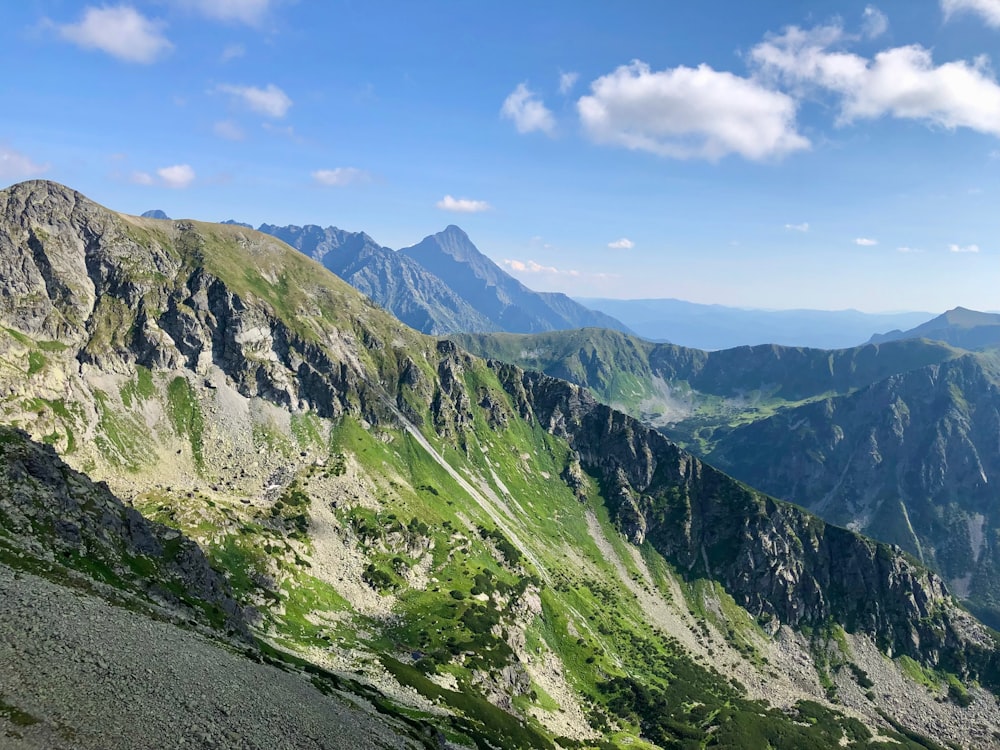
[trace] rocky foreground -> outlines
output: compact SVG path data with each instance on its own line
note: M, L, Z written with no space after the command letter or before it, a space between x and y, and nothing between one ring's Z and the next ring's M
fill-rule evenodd
M36 576L0 565L0 599L4 615L0 619L0 662L3 666L3 691L0 695L0 749L9 750L143 750L148 748L319 749L407 748L420 746L392 730L390 721L355 696L322 694L305 676L252 661L192 632L142 616Z

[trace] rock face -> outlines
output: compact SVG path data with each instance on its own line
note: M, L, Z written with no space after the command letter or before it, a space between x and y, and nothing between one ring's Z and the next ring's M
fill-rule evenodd
M977 675L993 678L992 641L972 618L955 607L941 578L906 559L899 550L830 525L793 507L759 494L676 447L658 433L627 416L595 402L588 392L562 381L494 362L493 366L525 418L535 420L548 431L567 438L584 468L598 476L620 529L636 544L647 540L689 576L719 580L741 605L751 612L792 625L818 627L835 619L849 630L870 633L888 653L904 654L951 669L967 666Z
M1000 526L996 492L1000 481L1000 451L996 445L1000 427L1000 391L990 360L971 354L955 360L893 376L852 394L809 404L736 429L722 439L710 458L739 478L774 495L809 508L831 520L898 545L941 572L957 592L993 623L1000 623L1000 553L996 531Z

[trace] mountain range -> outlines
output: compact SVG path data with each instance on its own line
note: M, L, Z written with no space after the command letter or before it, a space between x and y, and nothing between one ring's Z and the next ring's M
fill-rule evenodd
M744 482L815 512L828 520L896 545L938 570L970 607L994 626L1000 626L1000 517L996 513L996 487L1000 481L1000 457L996 437L1000 429L1000 377L995 354L964 351L941 341L908 338L834 351L766 346L707 352L648 342L610 331L577 331L528 336L497 334L455 336L461 345L481 355L540 370L586 387L598 398L636 416Z
M872 343L919 338L946 342L954 346L972 350L983 349L1000 346L1000 314L975 311L958 307L906 331L894 330L887 333L874 335L870 340Z
M884 313L865 313L854 310L829 311L819 310L760 310L701 304L675 299L629 299L577 298L582 304L613 316L638 335L653 341L668 342L687 347L708 350L725 349L749 345L776 344L786 346L832 349L850 347L868 341L874 332L917 326L932 317L932 313L916 312Z
M120 727L154 726L162 744L273 746L279 728L296 747L339 747L360 733L385 746L434 747L893 748L986 747L997 742L1000 653L994 634L958 605L941 576L899 549L837 526L734 480L631 416L601 403L584 387L494 359L485 360L408 328L318 263L275 238L241 226L133 217L113 212L58 184L35 180L0 192L0 420L10 428L0 434L0 580L21 622L17 670L0 674L0 731L20 747L133 747ZM904 360L949 365L963 356L946 346L903 342L826 361L841 387L861 393ZM49 674L61 644L94 643L94 630L115 636L81 658L59 659L59 683L80 691L50 690L31 674ZM237 710L248 694L278 695L297 679L294 719L256 701L249 718ZM70 586L85 605L85 618L52 618L52 602L70 602ZM222 671L193 673L188 647ZM708 373L709 354L676 352ZM784 400L815 392L809 383L778 394ZM256 680L251 692L230 686L236 675ZM821 356L803 351L798 357L822 372ZM173 726L162 723L166 708L180 712ZM94 708L89 690L109 698Z
M509 275L476 248L464 231L453 225L411 247L396 251L380 246L366 234L348 232L332 227L324 228L314 225L281 227L264 224L258 230L278 238L318 261L408 325L424 333L437 334L464 331L507 331L524 333L595 326L627 330L621 323L610 316L590 310L562 294L534 292Z

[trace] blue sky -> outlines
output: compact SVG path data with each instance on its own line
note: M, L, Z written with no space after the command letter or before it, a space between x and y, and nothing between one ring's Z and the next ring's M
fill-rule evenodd
M133 214L159 207L175 218L328 225L367 232L384 245L402 247L455 222L481 249L532 288L585 296L668 297L751 307L942 311L953 306L1000 309L1000 82L1000 0L900 0L892 2L591 2L344 2L330 0L156 0L116 3L27 0L0 9L0 56L4 70L0 116L0 183L40 176L68 184L107 206Z

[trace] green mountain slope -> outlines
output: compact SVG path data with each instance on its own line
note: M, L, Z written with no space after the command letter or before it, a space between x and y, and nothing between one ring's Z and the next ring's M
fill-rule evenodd
M982 747L998 724L996 646L992 634L956 606L941 581L915 561L740 485L634 420L599 404L578 386L465 354L451 342L437 342L408 329L299 252L244 227L142 219L115 214L56 184L31 181L0 192L0 413L153 520L195 539L228 582L264 654L313 674L318 689L350 689L428 742L482 747L630 746L746 748L931 747L921 736ZM45 557L49 542L41 536L30 554Z

